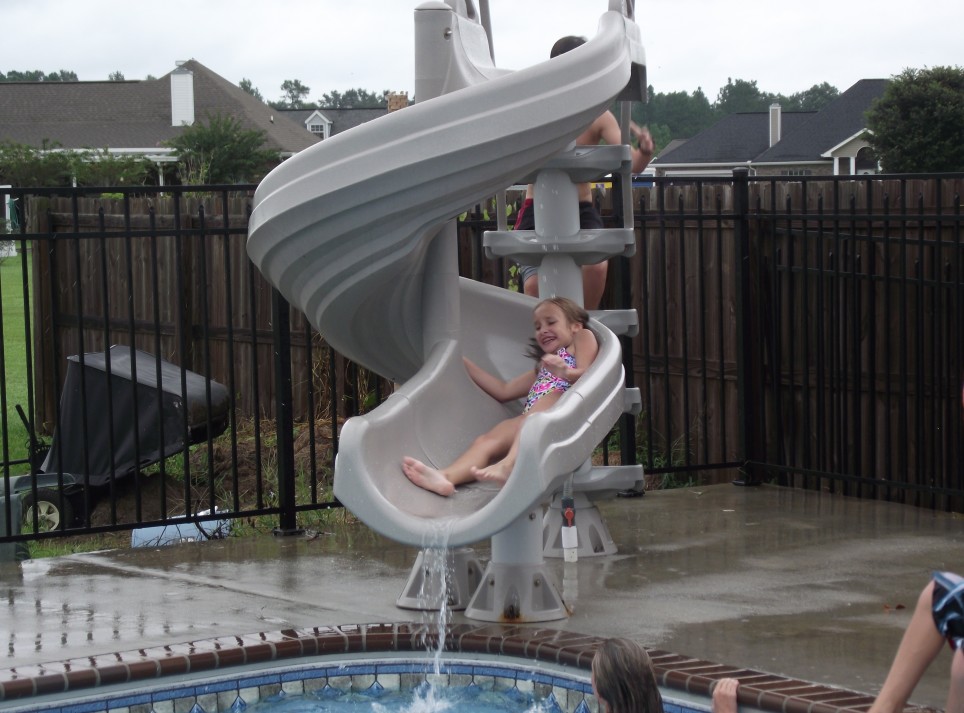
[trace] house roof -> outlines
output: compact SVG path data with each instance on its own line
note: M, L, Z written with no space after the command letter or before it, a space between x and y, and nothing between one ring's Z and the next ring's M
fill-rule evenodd
M690 139L671 150L663 152L653 161L653 165L668 164L744 164L754 159L769 147L769 112L753 112L728 115ZM811 116L813 112L784 112L782 116L784 135L794 130L798 125Z
M0 139L38 147L45 141L56 142L67 148L149 149L162 147L163 143L184 131L184 127L171 125L171 72L161 78L138 81L55 82L0 83ZM206 116L219 114L233 116L245 129L265 130L267 147L292 154L316 143L318 139L277 111L247 93L195 60L189 60L181 66L193 73L195 121L204 121Z
M782 140L755 158L754 163L817 161L828 151L860 133L866 128L865 115L875 100L883 95L889 81L885 79L864 79L857 82L822 109L814 114L811 119L792 131L785 131Z
M327 108L323 107L318 109L296 110L283 110L278 112L286 116L307 131L306 122L312 115L319 114L332 123L330 135L334 135L387 114L389 110L385 107L375 108Z
M781 140L771 147L769 143L769 112L753 112L728 115L687 141L674 147L668 147L652 163L656 166L688 164L701 165L727 165L771 163L797 163L826 161L826 152L863 131L865 127L865 114L875 99L882 96L889 80L865 79L859 81L818 112L781 112Z
M667 153L675 150L681 146L690 139L680 138L675 138L670 140L668 144L664 147L662 153Z

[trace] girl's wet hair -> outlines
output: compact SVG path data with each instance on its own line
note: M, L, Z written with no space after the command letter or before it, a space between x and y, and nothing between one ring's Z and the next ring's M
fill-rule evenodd
M591 665L597 694L601 698L600 711L608 709L608 713L663 713L663 704L650 657L644 648L634 641L622 638L613 638L605 641L596 652Z
M551 304L559 308L568 322L580 324L584 328L589 329L589 314L585 309L569 298L557 296L541 300L534 308L533 312L543 305ZM545 353L534 337L530 342L526 355L534 359L537 369Z
M585 328L589 328L589 314L585 309L569 298L557 296L541 300L536 306L533 311L546 304L550 304L554 305L560 309L569 322L581 324Z

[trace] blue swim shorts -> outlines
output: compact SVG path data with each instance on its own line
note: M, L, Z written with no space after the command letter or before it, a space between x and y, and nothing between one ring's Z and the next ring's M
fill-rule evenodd
M955 650L959 648L964 640L964 579L958 575L950 572L935 572L933 576L934 582L932 613L938 630Z

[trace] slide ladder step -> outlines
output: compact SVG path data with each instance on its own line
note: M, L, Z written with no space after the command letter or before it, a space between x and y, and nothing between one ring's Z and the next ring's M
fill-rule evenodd
M639 324L638 315L635 309L622 309L618 310L599 310L590 312L590 316L600 322L611 331L618 336L635 337L639 332Z
M573 491L577 492L596 493L603 491L620 491L634 488L636 484L643 480L644 472L642 465L613 465L611 466L594 466L586 472L577 474L573 480Z
M539 266L548 255L570 255L578 265L596 264L614 256L632 257L636 250L634 230L630 228L607 228L609 229L580 230L572 236L540 236L533 230L485 231L483 238L484 253L488 259L508 257L521 264Z
M534 183L539 171L550 169L561 170L568 173L573 182L580 183L594 182L615 171L619 171L624 165L631 166L631 147L627 145L603 145L593 146L579 146L556 155L536 171L521 178L519 182L526 184Z

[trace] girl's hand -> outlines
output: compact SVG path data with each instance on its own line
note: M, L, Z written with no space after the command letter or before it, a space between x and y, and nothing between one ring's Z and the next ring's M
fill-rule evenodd
M555 354L548 354L543 356L541 363L542 367L546 369L549 373L558 378L567 379L568 370L569 368L563 358Z
M737 701L737 693L739 686L739 680L731 678L724 678L717 681L712 694L712 709L713 713L737 713L738 706Z

